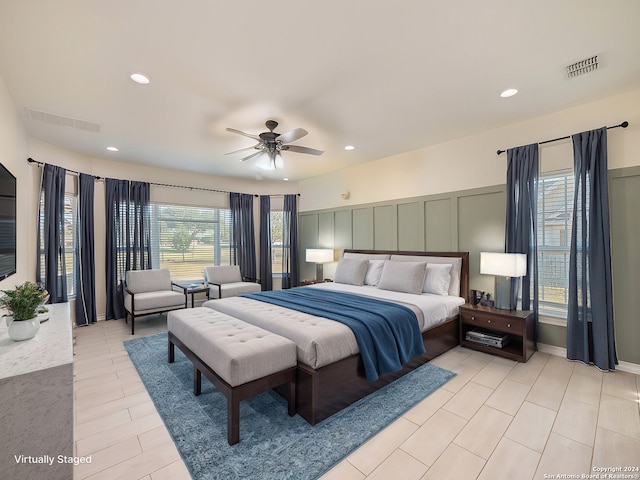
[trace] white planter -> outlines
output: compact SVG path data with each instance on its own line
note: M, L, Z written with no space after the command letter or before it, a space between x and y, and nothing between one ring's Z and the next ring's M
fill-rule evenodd
M36 335L40 328L40 322L37 317L28 320L18 321L12 320L8 327L8 334L11 339L15 341L21 341L33 338Z

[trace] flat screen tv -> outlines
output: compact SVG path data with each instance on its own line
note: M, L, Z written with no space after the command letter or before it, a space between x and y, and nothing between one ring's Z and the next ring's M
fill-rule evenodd
M16 271L16 178L0 163L0 281L17 272Z

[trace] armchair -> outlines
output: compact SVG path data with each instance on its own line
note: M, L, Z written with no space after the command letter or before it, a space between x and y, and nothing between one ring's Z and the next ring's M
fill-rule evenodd
M245 293L257 292L261 290L261 286L256 279L252 279L241 276L239 265L230 265L228 266L213 266L205 267L204 272L205 283L208 282L209 288L207 295L207 299L217 299L230 297Z
M133 270L125 272L124 287L125 322L131 315L131 333L134 334L135 322L136 317L155 313L159 313L187 307L187 295L181 288L180 292L172 290L174 285L171 281L169 269L156 269L154 270Z

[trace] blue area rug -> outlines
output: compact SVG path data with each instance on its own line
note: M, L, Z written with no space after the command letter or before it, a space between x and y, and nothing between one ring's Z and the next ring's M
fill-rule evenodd
M198 480L219 479L278 479L316 479L370 438L454 376L455 374L434 365L426 364L389 385L350 406L315 426L311 426L299 416L288 417L286 401L271 391L241 402L240 419L240 444L228 446L226 427L226 399L202 376L202 393L198 398L193 395L193 366L176 347L176 361L172 364L167 363L167 333L162 333L125 342L125 346L145 385L194 479Z

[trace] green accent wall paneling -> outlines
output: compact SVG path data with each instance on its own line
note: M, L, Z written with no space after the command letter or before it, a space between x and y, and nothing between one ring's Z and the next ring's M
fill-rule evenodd
M453 198L443 198L439 199L428 200L424 202L425 230L425 251L448 251L454 243L452 233L452 225L453 221L451 204Z
M340 210L334 212L334 248L342 250L352 248L353 244L352 223L351 210Z
M640 317L638 313L638 288L640 281L640 167L633 167L609 171L609 194L610 198L612 271L614 306L614 324L618 358L622 361L640 364L640 350L637 343L640 338Z
M398 230L397 207L394 203L394 205L381 205L373 207L374 229L374 248L378 250L398 250Z
M334 244L334 217L333 212L324 212L319 214L318 223L319 230L318 235L318 247L323 248L333 248Z
M397 205L397 221L398 241L397 246L398 250L411 251L420 251L424 250L424 218L422 204L418 201L409 203L401 203Z
M366 207L364 208L354 208L352 211L352 234L353 248L358 249L374 249L374 230L373 207Z
M306 248L317 248L319 240L319 213L314 213L312 214L300 214L298 219L299 235L299 254L300 276L301 279L308 278L315 278L316 275L315 264L307 263L305 260L306 255L305 254Z
M458 249L462 251L470 251L469 283L471 288L494 293L494 276L480 275L479 268L479 255L481 251L498 252L504 252L504 246L506 203L506 198L504 189L489 191L462 193L457 198L458 226Z

